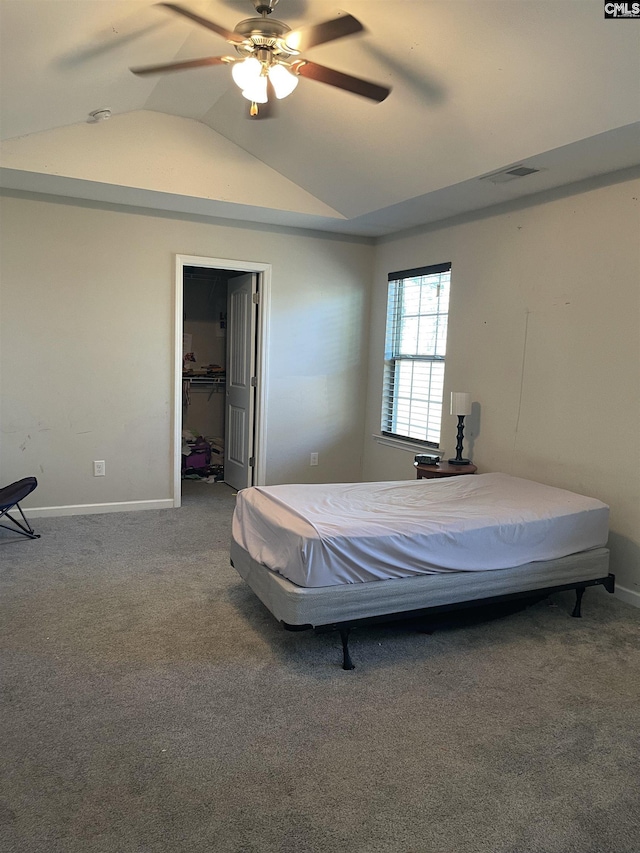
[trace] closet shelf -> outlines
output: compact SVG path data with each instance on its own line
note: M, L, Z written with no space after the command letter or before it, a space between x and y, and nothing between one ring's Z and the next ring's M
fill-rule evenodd
M188 381L195 386L215 384L225 384L226 379L225 374L205 375L183 374L183 380Z
M213 394L223 392L226 381L225 373L223 373L208 375L183 374L183 405L188 407L190 403L190 396L191 392L208 392L208 400L210 400Z

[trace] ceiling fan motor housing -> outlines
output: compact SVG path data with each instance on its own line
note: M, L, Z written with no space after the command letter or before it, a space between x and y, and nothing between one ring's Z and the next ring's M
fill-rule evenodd
M284 59L296 52L287 48L284 43L284 39L291 30L289 26L278 20L274 19L267 21L263 18L250 18L239 22L233 31L244 37L245 41L243 44L236 44L235 49L240 55L245 57L254 53L256 49L264 48Z

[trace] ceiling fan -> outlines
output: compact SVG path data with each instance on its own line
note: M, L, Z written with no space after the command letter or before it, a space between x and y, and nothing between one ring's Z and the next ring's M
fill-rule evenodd
M389 95L390 88L321 65L300 56L302 52L319 45L363 31L364 27L354 16L346 14L318 24L306 26L293 30L283 22L269 18L279 0L252 0L255 9L261 16L240 21L232 32L176 3L162 3L158 4L189 19L221 36L235 48L237 56L216 56L152 66L131 68L132 72L138 75L157 74L213 65L231 65L233 78L245 98L251 102L250 115L258 116L258 104L268 104L270 93L281 99L288 96L296 87L301 76L351 92L379 103Z

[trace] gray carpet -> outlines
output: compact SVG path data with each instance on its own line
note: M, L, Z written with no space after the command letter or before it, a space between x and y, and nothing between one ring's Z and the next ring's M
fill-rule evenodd
M640 612L597 589L585 593L582 619L570 618L574 594L562 594L496 620L445 625L431 634L380 627L355 631L351 643L356 670L342 671L338 636L284 632L229 566L228 543L234 493L224 484L188 483L183 509L36 520L40 541L26 541L0 530L0 629L2 648L2 789L0 799L0 849L6 853L326 853L638 853L640 849Z

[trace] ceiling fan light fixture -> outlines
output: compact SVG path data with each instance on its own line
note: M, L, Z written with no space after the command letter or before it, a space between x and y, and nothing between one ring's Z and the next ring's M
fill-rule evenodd
M298 85L298 77L282 64L278 63L269 67L268 75L275 94L278 99L283 99L292 93Z
M234 81L239 88L243 90L253 88L261 78L262 72L262 64L256 57L249 57L242 61L235 63L232 68L232 74Z

